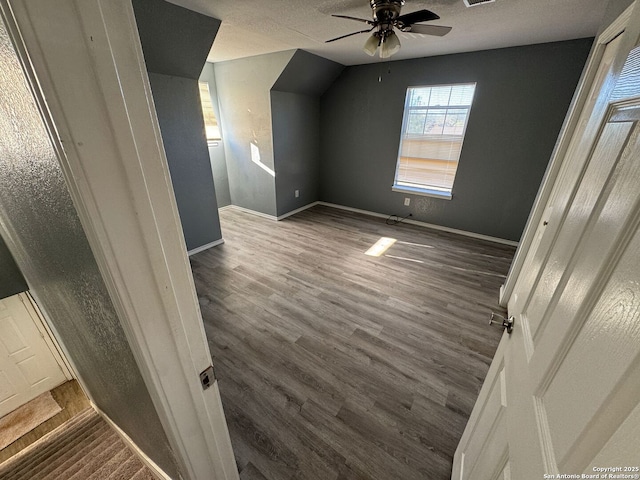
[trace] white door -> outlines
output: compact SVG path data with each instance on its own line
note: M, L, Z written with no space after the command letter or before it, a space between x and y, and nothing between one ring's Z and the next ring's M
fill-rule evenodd
M65 375L45 339L44 335L38 327L40 322L33 308L25 294L20 294L0 300L0 418L37 396L56 387L66 381Z
M583 155L582 168L564 170L545 210L544 222L528 258L509 305L509 312L516 319L513 333L504 335L455 456L452 478L469 480L568 478L606 478L599 469L614 468L629 476L612 478L639 478L640 468L640 241L640 47L632 51L612 94L610 88L602 115L595 113L587 121L595 124L582 129L571 154L576 159ZM614 43L613 56L625 54L622 48ZM570 176L576 179L573 185L565 180ZM578 477L558 477L559 473Z

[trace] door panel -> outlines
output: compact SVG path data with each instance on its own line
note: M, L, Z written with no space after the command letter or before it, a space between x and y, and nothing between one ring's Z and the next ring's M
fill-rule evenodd
M469 438L469 448L461 453L459 461L454 463L452 478L463 480L487 479L488 480L509 478L509 464L505 413L506 409L506 400L504 378L504 344L501 344L496 353L480 395L481 402L477 403L471 416L469 423L475 426L468 432ZM497 464L487 460L495 458L500 458Z
M592 212L601 196L601 191L621 152L626 143L633 124L629 122L607 124L594 151L580 187L577 192L572 203L568 214L549 257L542 271L542 277L529 304L523 312L531 319L531 332L535 346L540 321L545 320L545 313L558 289L569 264L573 259L577 240L584 235Z
M640 360L640 285L637 280L640 255L640 234L636 231L633 240L613 271L607 284L558 370L543 397L547 410L556 456L560 467L567 463L567 455L575 448L577 442L595 443L602 437L597 429L589 428L591 424L599 423L599 416L607 414L607 421L619 425L636 406L640 397L640 383L635 382L635 395L621 394L621 386L634 381ZM616 414L615 419L608 413L611 408Z
M619 36L607 44L602 58L586 104L582 112L556 182L551 193L545 214L537 230L541 230L535 245L532 245L516 284L517 290L533 291L541 277L542 271L555 235L565 218L566 206L570 201L574 191L574 187L578 182L594 138L599 127L599 119L603 118L608 107L606 99L606 92L613 90L611 69L622 42L622 36ZM523 296L515 293L512 303L513 307L524 308L529 295Z
M0 300L0 418L8 413L44 392L48 391L66 381L65 376L35 323L39 320L32 317L31 311L25 304L26 298L21 295L16 295L11 297Z
M557 270L557 280L548 292L536 289L525 311L512 311L523 332L504 339L509 345L505 352L505 364L515 366L507 371L506 382L510 408L516 410L507 414L509 431L520 431L519 436L509 435L509 450L512 456L511 471L515 478L535 478L545 474L585 474L590 460L601 451L614 428L618 428L638 403L640 389L634 379L640 356L640 240L637 232L640 214L640 193L637 187L640 177L639 102L624 105L629 119L629 107L637 113L633 122L615 122L620 108L612 107L575 198L575 204L569 205L567 219L560 230L543 271ZM541 465L524 457L533 449L540 449ZM524 442L529 445L521 451Z
M606 277L608 271L615 265L616 248L616 240L624 235L628 227L621 217L632 216L636 201L637 179L640 174L639 163L633 156L633 149L637 149L638 137L637 131L627 154L627 158L623 159L613 180L613 190L604 203L599 213L598 218L585 241L584 251L598 253L583 255L571 272L564 288L560 293L555 306L548 314L548 323L553 325L553 331L542 336L532 361L532 372L536 384L543 384L542 374L551 368L549 364L555 361L554 354L560 349L560 345L566 335L576 336L580 327L581 318L587 313L580 313L588 307L588 302L596 300L594 292L590 290L590 286Z
M502 367L493 384L483 409L484 413L478 427L478 432L489 432L482 441L475 442L467 452L465 460L463 479L491 480L496 478L496 474L502 471L507 459L506 426L505 412L506 404L504 377L504 368ZM496 465L490 461L496 457L504 457L503 464L496 470Z
M508 462L501 473L501 475L497 478L500 480L511 480L510 466Z
M640 187L640 69L627 69L620 81L626 83L615 91L633 92L633 97L609 103L592 137L579 139L593 148L583 148L586 156L579 173L574 172L577 183L564 191L552 198L546 207L551 222L560 222L549 230L541 229L541 239L529 253L529 266L539 265L517 282L509 312L516 319L512 335L505 333L454 459L453 479L497 478L538 479L546 476L593 474L593 466L638 466L637 441L640 436ZM636 64L633 51L626 64ZM502 392L498 403L497 386ZM640 13L633 20L640 23ZM505 436L499 440L496 431Z
M590 472L594 471L594 468L610 465L615 465L637 467L637 461L632 465L628 465L628 458L638 458L638 438L640 438L640 406L637 406L629 417L614 433L604 447L597 455L588 460L589 464L585 471ZM640 473L634 468L625 473L636 474Z

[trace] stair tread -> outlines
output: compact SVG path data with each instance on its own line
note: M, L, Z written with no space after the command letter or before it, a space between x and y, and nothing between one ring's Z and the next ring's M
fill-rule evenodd
M82 412L47 434L31 445L12 457L8 459L0 465L0 473L10 470L14 472L21 469L26 464L31 461L36 460L44 456L48 455L51 450L63 448L68 440L67 432L72 431L74 436L80 435L83 429L95 428L100 419L95 412L89 409Z
M108 480L129 480L142 468L144 468L144 466L138 457L132 456L115 471L108 477Z
M92 409L87 409L66 422L23 451L0 465L0 479L5 480L155 480L155 476L150 471L112 428Z
M68 461L69 457L77 455L78 451L78 445L84 445L81 449L93 444L109 431L99 417L88 419L84 428L80 428L77 424L69 431L59 431L59 438L51 438L42 443L38 443L39 447L30 451L28 455L21 457L16 460L11 468L16 478L20 478L25 474L27 479L36 472L40 472L44 475L46 470L50 470L57 467L58 464Z

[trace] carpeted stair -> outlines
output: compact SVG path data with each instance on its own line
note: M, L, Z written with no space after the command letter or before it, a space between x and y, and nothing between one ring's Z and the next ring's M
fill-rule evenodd
M155 476L123 442L116 432L92 409L87 409L53 431L25 450L0 465L0 480L154 480Z

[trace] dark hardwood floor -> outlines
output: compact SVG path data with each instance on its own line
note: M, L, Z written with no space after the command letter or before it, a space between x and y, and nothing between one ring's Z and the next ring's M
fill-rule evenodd
M449 479L453 455L502 333L487 324L491 311L498 311L498 293L514 254L514 248L403 224L388 227L383 220L318 205L279 223L233 210L220 212L225 244L191 257L194 277L238 466L243 480ZM363 254L383 236L398 240L381 257L373 257Z

